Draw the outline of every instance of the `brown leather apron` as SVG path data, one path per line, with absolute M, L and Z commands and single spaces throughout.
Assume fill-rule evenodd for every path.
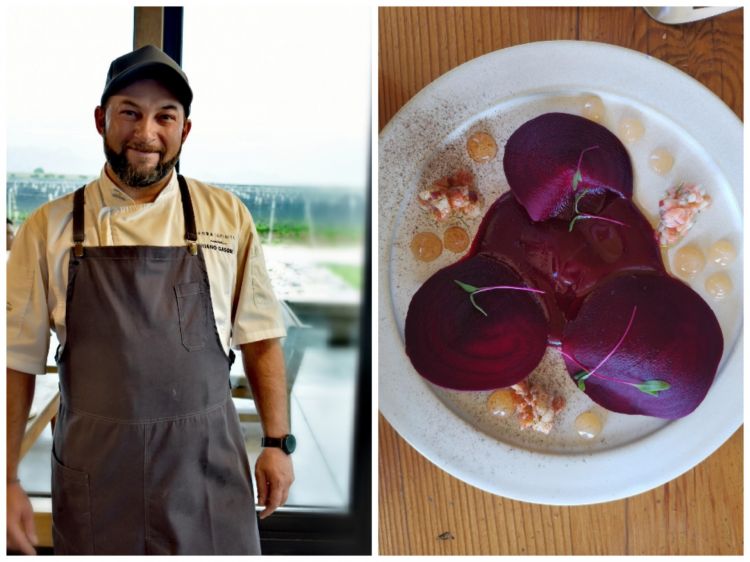
M 229 370 L 232 359 L 225 354 L 216 328 L 205 261 L 197 237 L 189 191 L 183 176 L 178 176 L 186 229 L 186 245 L 175 247 L 137 246 L 84 247 L 83 187 L 74 196 L 74 247 L 71 251 L 67 292 L 66 343 L 58 353 L 61 401 L 54 433 L 52 463 L 53 540 L 56 554 L 260 554 L 260 549 L 250 469 L 237 415 L 230 396 Z

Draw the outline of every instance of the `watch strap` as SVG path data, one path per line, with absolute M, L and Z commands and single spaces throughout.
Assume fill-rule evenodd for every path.
M 278 447 L 278 448 L 282 447 L 283 442 L 283 438 L 275 437 L 262 437 L 261 442 L 261 447 Z
M 282 437 L 262 437 L 261 442 L 261 447 L 272 447 L 279 448 L 288 455 L 294 452 L 296 448 L 296 439 L 293 434 L 288 434 Z

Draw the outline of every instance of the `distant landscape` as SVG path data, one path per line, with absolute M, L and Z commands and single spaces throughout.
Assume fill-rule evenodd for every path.
M 320 187 L 276 186 L 230 184 L 214 184 L 236 194 L 249 209 L 265 244 L 294 244 L 327 246 L 360 245 L 364 237 L 365 208 L 364 193 L 358 190 Z M 38 168 L 31 173 L 9 172 L 6 179 L 6 200 L 8 217 L 18 226 L 39 206 L 49 201 L 62 196 L 93 180 L 94 176 L 58 174 Z

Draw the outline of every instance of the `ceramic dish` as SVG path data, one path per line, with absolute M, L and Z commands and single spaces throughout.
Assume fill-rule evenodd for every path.
M 603 502 L 635 495 L 669 481 L 704 460 L 738 429 L 742 422 L 742 124 L 732 112 L 704 86 L 669 65 L 641 53 L 604 44 L 569 41 L 531 43 L 495 52 L 468 62 L 431 83 L 402 108 L 381 133 L 379 151 L 379 408 L 395 429 L 424 456 L 454 476 L 491 493 L 533 503 L 569 505 Z M 669 187 L 682 180 L 702 184 L 714 200 L 682 242 L 662 254 L 669 270 L 676 250 L 690 242 L 704 249 L 719 239 L 731 240 L 739 257 L 726 269 L 735 289 L 721 301 L 709 296 L 704 285 L 711 266 L 688 282 L 714 310 L 724 334 L 724 352 L 717 376 L 705 400 L 690 416 L 674 421 L 609 413 L 595 405 L 568 380 L 566 410 L 548 437 L 518 430 L 485 414 L 482 404 L 489 393 L 459 393 L 434 387 L 416 373 L 404 351 L 403 332 L 405 315 L 412 295 L 431 274 L 461 257 L 446 250 L 435 262 L 417 262 L 408 247 L 414 233 L 425 230 L 440 234 L 442 228 L 415 203 L 419 189 L 462 166 L 471 170 L 485 199 L 484 210 L 508 188 L 502 168 L 503 148 L 508 137 L 523 121 L 554 110 L 583 115 L 591 99 L 602 101 L 599 122 L 616 134 L 624 118 L 636 119 L 645 126 L 642 138 L 626 144 L 634 168 L 634 200 L 654 226 L 658 223 L 658 202 Z M 489 132 L 498 143 L 498 156 L 488 163 L 476 164 L 465 154 L 466 137 L 479 130 Z M 598 438 L 585 442 L 573 430 L 575 415 L 592 408 L 605 418 L 604 430 Z M 650 165 L 650 154 L 663 147 L 675 157 L 671 171 L 659 174 Z M 464 224 L 473 238 L 481 219 Z M 548 349 L 547 360 L 554 367 L 556 351 Z

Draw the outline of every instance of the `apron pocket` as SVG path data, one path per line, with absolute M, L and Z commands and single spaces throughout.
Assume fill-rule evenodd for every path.
M 188 351 L 202 350 L 205 346 L 206 322 L 207 322 L 205 293 L 201 283 L 197 282 L 192 282 L 175 285 L 174 289 L 176 294 L 182 343 Z
M 55 554 L 93 554 L 93 536 L 90 498 L 89 475 L 84 472 L 67 468 L 59 462 L 53 447 L 52 456 L 52 468 L 53 538 Z

